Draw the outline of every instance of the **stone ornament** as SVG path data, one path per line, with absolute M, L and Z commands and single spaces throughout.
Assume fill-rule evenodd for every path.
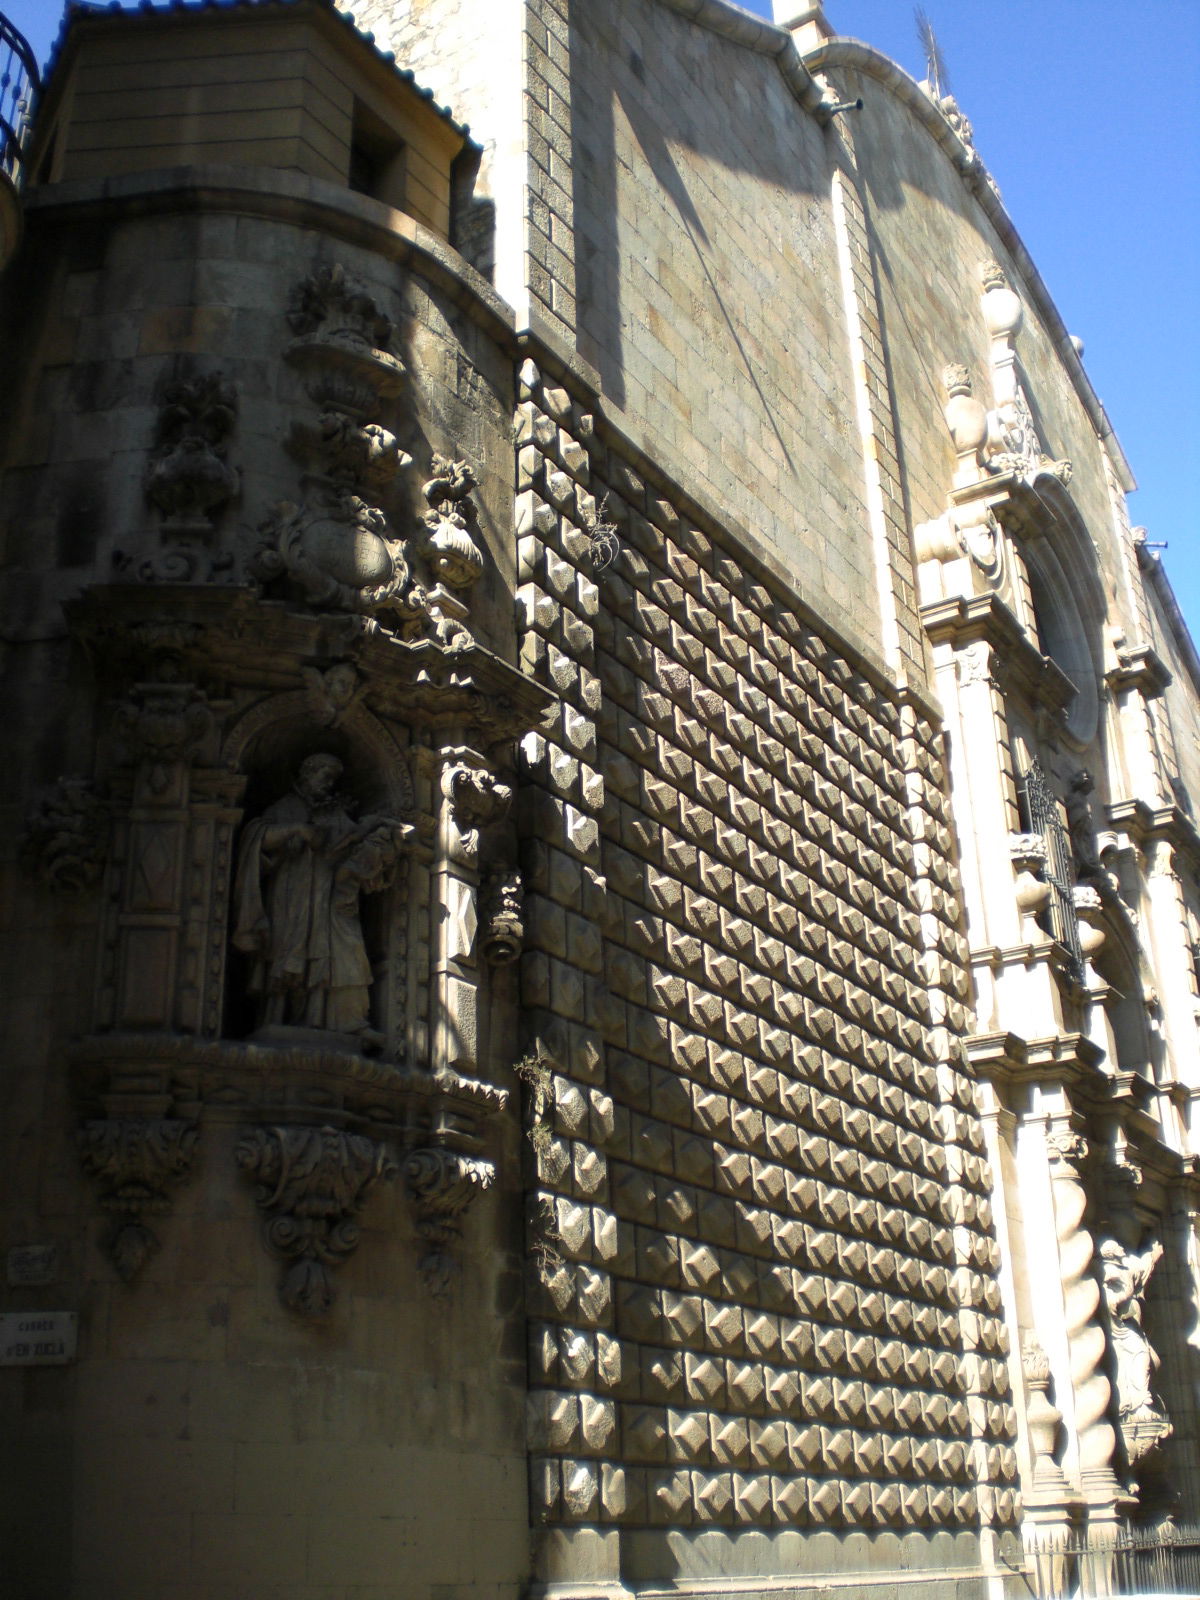
M 1076 884 L 1072 889 L 1072 901 L 1077 924 L 1080 948 L 1085 960 L 1090 962 L 1103 946 L 1107 936 L 1104 920 L 1104 906 L 1101 896 L 1097 890 L 1088 886 Z
M 1022 1343 L 1022 1367 L 1027 1391 L 1026 1416 L 1033 1462 L 1033 1490 L 1037 1497 L 1054 1497 L 1067 1493 L 1068 1485 L 1055 1456 L 1061 1431 L 1062 1413 L 1049 1399 L 1050 1367 L 1045 1351 L 1033 1330 L 1027 1330 Z
M 986 408 L 973 394 L 969 370 L 963 365 L 955 363 L 945 367 L 941 378 L 948 397 L 944 412 L 946 424 L 953 441 L 958 460 L 954 484 L 974 482 L 980 475 L 981 455 L 988 438 L 988 421 Z
M 1044 880 L 1048 854 L 1045 839 L 1039 833 L 1018 833 L 1009 835 L 1009 850 L 1016 876 L 1014 888 L 1016 901 L 1022 917 L 1022 936 L 1031 943 L 1046 937 L 1038 919 L 1045 911 L 1051 896 L 1051 885 Z
M 145 478 L 146 497 L 163 513 L 163 531 L 181 535 L 207 536 L 219 511 L 239 490 L 239 474 L 226 460 L 227 442 L 236 421 L 237 395 L 234 387 L 217 374 L 172 382 L 162 392 L 154 449 Z
M 335 728 L 351 715 L 362 701 L 366 686 L 353 662 L 336 663 L 323 671 L 317 667 L 303 666 L 302 671 L 308 708 L 313 721 L 322 727 Z
M 111 826 L 108 808 L 97 794 L 91 779 L 68 776 L 43 793 L 27 821 L 22 853 L 27 866 L 45 886 L 56 893 L 79 894 L 92 887 L 101 876 L 108 851 Z
M 368 290 L 336 263 L 303 279 L 292 291 L 286 319 L 295 336 L 284 357 L 299 372 L 317 415 L 293 423 L 288 448 L 304 465 L 305 501 L 280 503 L 260 526 L 263 541 L 253 559 L 253 570 L 265 582 L 288 576 L 312 605 L 334 609 L 374 613 L 384 609 L 413 624 L 422 612 L 419 596 L 413 594 L 404 539 L 396 537 L 379 502 L 410 457 L 400 449 L 395 436 L 377 421 L 383 406 L 400 394 L 405 368 L 390 347 L 396 329 Z
M 1030 403 L 1018 375 L 1014 340 L 1023 323 L 1023 307 L 1000 263 L 990 259 L 980 265 L 983 319 L 992 340 L 993 389 L 997 408 L 989 414 L 989 431 L 984 463 L 989 473 L 1013 473 L 1031 483 L 1041 476 L 1050 476 L 1065 486 L 1074 472 L 1070 461 L 1051 458 L 1043 448 Z
M 160 1244 L 147 1219 L 170 1212 L 169 1190 L 190 1175 L 200 1136 L 194 1123 L 174 1118 L 108 1118 L 87 1121 L 76 1135 L 84 1172 L 99 1186 L 101 1207 L 115 1218 L 114 1228 L 104 1246 L 122 1280 L 130 1283 Z
M 422 492 L 430 507 L 424 517 L 426 529 L 423 551 L 436 578 L 455 590 L 468 589 L 476 582 L 483 569 L 483 555 L 469 531 L 477 513 L 470 496 L 478 481 L 474 471 L 465 460 L 454 460 L 435 454 L 432 463 L 432 476 L 423 486 Z
M 513 798 L 513 787 L 502 782 L 493 774 L 481 768 L 464 765 L 454 765 L 445 770 L 442 781 L 443 793 L 449 801 L 458 837 L 458 853 L 464 862 L 473 863 L 478 859 L 481 836 L 487 827 L 500 820 L 507 814 Z
M 1161 1242 L 1153 1241 L 1139 1253 L 1128 1249 L 1113 1237 L 1100 1242 L 1101 1282 L 1108 1317 L 1110 1340 L 1116 1364 L 1116 1381 L 1120 1430 L 1131 1467 L 1173 1433 L 1172 1426 L 1153 1392 L 1153 1377 L 1161 1361 L 1145 1333 L 1143 1321 L 1146 1287 L 1164 1252 Z
M 299 372 L 316 414 L 293 422 L 287 448 L 303 465 L 304 498 L 277 504 L 259 526 L 260 542 L 250 566 L 261 582 L 290 584 L 313 608 L 364 614 L 406 641 L 432 640 L 448 650 L 468 649 L 475 642 L 465 623 L 467 607 L 457 592 L 469 588 L 483 571 L 483 553 L 471 532 L 476 512 L 469 496 L 477 477 L 466 462 L 436 455 L 424 491 L 429 507 L 420 530 L 412 538 L 394 527 L 387 507 L 397 475 L 413 462 L 379 417 L 402 392 L 405 367 L 392 348 L 396 329 L 371 292 L 336 263 L 305 278 L 293 288 L 286 318 L 295 336 L 284 357 Z M 429 565 L 429 580 L 419 583 L 413 569 L 417 559 Z
M 256 1201 L 267 1217 L 264 1234 L 270 1250 L 288 1264 L 279 1289 L 282 1304 L 300 1317 L 316 1318 L 329 1314 L 337 1295 L 330 1270 L 342 1264 L 356 1250 L 362 1232 L 356 1219 L 378 1182 L 394 1178 L 398 1168 L 386 1146 L 368 1137 L 325 1127 L 278 1126 L 253 1129 L 240 1137 L 235 1154 L 239 1169 L 257 1184 Z
M 114 726 L 131 759 L 145 769 L 148 786 L 154 796 L 164 795 L 170 786 L 172 769 L 196 759 L 201 745 L 214 726 L 213 715 L 202 692 L 189 683 L 166 681 L 137 684 L 116 708 Z
M 362 934 L 360 897 L 384 889 L 415 830 L 410 824 L 372 813 L 355 822 L 335 790 L 344 767 L 334 754 L 315 753 L 302 762 L 292 790 L 246 827 L 241 841 L 234 895 L 234 947 L 253 958 L 249 989 L 258 998 L 261 1028 L 296 1027 L 343 1035 L 358 1048 L 378 1050 L 385 1041 L 369 1022 L 370 991 L 374 978 Z
M 492 1162 L 438 1146 L 414 1150 L 405 1158 L 403 1174 L 419 1232 L 427 1247 L 419 1267 L 430 1293 L 441 1298 L 448 1293 L 457 1266 L 452 1252 L 461 1236 L 463 1217 L 475 1198 L 493 1185 L 497 1173 Z
M 390 352 L 395 326 L 363 284 L 337 262 L 317 270 L 294 285 L 289 297 L 286 320 L 297 338 L 318 343 L 323 347 L 346 350 L 353 358 L 366 353 L 377 365 L 391 371 L 397 381 L 403 374 L 403 364 Z M 357 370 L 351 361 L 348 371 Z M 399 392 L 396 385 L 389 392 Z
M 509 965 L 519 958 L 524 938 L 524 893 L 522 875 L 517 868 L 495 868 L 486 876 L 481 891 L 483 914 L 481 946 L 484 959 L 491 966 Z

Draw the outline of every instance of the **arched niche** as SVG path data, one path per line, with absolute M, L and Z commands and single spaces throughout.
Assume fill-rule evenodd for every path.
M 1034 622 L 1040 651 L 1058 666 L 1075 688 L 1075 694 L 1064 715 L 1067 734 L 1081 747 L 1094 743 L 1100 730 L 1100 688 L 1104 673 L 1103 635 L 1106 607 L 1095 547 L 1065 487 L 1048 474 L 1033 489 L 1034 506 L 1022 508 L 1020 533 Z
M 1092 965 L 1105 990 L 1103 1000 L 1110 1046 L 1110 1066 L 1114 1071 L 1131 1072 L 1153 1079 L 1155 1064 L 1154 1042 L 1150 1028 L 1137 948 L 1122 919 L 1110 910 L 1101 923 L 1106 934 L 1103 946 L 1092 956 Z
M 418 918 L 413 901 L 427 898 L 411 881 L 414 791 L 406 752 L 395 731 L 357 705 L 330 726 L 314 719 L 309 696 L 298 691 L 270 697 L 249 709 L 230 729 L 222 754 L 245 778 L 245 810 L 233 850 L 223 1034 L 227 1037 L 297 1045 L 321 1045 L 320 1032 L 329 1034 L 328 1048 L 358 1048 L 393 1059 L 406 1059 L 413 1028 L 410 947 Z M 326 989 L 341 989 L 346 968 L 357 964 L 366 998 L 350 1026 L 342 1026 L 344 1008 L 319 1005 L 319 983 L 312 975 L 323 958 L 340 965 Z M 311 758 L 324 755 L 338 766 L 321 816 L 306 808 L 300 781 Z M 306 968 L 283 999 L 268 978 L 282 946 L 295 951 L 294 966 Z M 278 832 L 316 824 L 319 842 L 305 844 L 297 835 L 294 870 Z M 287 911 L 291 933 L 281 936 L 280 873 L 288 875 L 288 894 L 311 897 Z M 379 818 L 378 828 L 356 844 L 353 828 Z M 274 847 L 267 851 L 262 830 L 268 822 L 276 830 Z M 256 926 L 260 945 L 249 942 Z

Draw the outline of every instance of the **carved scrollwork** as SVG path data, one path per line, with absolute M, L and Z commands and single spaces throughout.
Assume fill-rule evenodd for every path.
M 459 854 L 468 862 L 477 859 L 481 832 L 489 825 L 503 818 L 512 802 L 513 789 L 491 773 L 476 767 L 455 764 L 443 773 L 443 793 L 450 802 L 452 814 L 459 836 Z
M 277 1126 L 252 1129 L 243 1135 L 236 1148 L 236 1162 L 247 1177 L 256 1181 L 256 1201 L 266 1215 L 265 1236 L 270 1250 L 287 1264 L 278 1292 L 284 1305 L 297 1315 L 316 1318 L 330 1312 L 336 1293 L 330 1269 L 342 1264 L 357 1248 L 361 1231 L 356 1219 L 377 1184 L 395 1177 L 399 1167 L 386 1146 L 370 1138 L 326 1127 Z
M 485 879 L 481 894 L 483 905 L 483 928 L 481 942 L 484 959 L 493 966 L 509 965 L 519 958 L 524 937 L 524 896 L 522 875 L 517 868 L 494 868 Z
M 318 607 L 372 614 L 386 610 L 401 633 L 418 634 L 429 630 L 430 620 L 423 592 L 412 583 L 404 541 L 393 536 L 385 513 L 348 489 L 331 485 L 316 489 L 311 500 L 301 505 L 280 501 L 259 527 L 261 542 L 252 559 L 252 570 L 265 583 L 289 575 L 306 600 Z
M 404 1177 L 420 1234 L 427 1247 L 420 1265 L 423 1278 L 432 1295 L 440 1297 L 448 1292 L 456 1267 L 452 1251 L 461 1235 L 462 1218 L 476 1197 L 495 1183 L 495 1166 L 489 1161 L 441 1147 L 427 1147 L 410 1152 L 404 1163 Z
M 110 814 L 90 779 L 79 777 L 62 778 L 39 798 L 28 819 L 22 853 L 27 865 L 44 885 L 55 892 L 78 894 L 91 887 L 100 877 L 107 854 L 110 832 Z
M 201 744 L 213 726 L 213 716 L 201 691 L 191 684 L 170 682 L 139 683 L 118 706 L 115 715 L 115 727 L 132 761 L 146 763 L 150 788 L 153 794 L 162 794 L 168 788 L 171 767 L 195 760 Z
M 180 533 L 208 533 L 219 509 L 238 492 L 239 474 L 226 460 L 226 442 L 236 419 L 237 397 L 235 388 L 218 374 L 172 382 L 163 390 L 154 449 L 145 480 L 147 498 L 164 514 L 164 529 Z
M 129 1283 L 160 1243 L 145 1218 L 166 1214 L 171 1210 L 167 1192 L 190 1174 L 200 1136 L 194 1123 L 174 1118 L 108 1118 L 89 1121 L 78 1131 L 77 1139 L 83 1169 L 99 1186 L 101 1207 L 115 1217 L 115 1226 L 104 1247 L 121 1277 Z
M 1054 1129 L 1047 1134 L 1046 1145 L 1047 1153 L 1052 1165 L 1057 1165 L 1069 1174 L 1078 1175 L 1087 1158 L 1089 1151 L 1088 1141 L 1083 1135 L 1068 1129 Z

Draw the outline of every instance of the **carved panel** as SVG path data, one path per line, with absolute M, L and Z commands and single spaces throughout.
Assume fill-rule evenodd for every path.
M 285 1307 L 302 1317 L 322 1317 L 332 1309 L 336 1293 L 331 1271 L 355 1252 L 362 1232 L 356 1219 L 378 1182 L 395 1177 L 398 1167 L 385 1146 L 372 1139 L 331 1128 L 283 1126 L 248 1130 L 237 1144 L 236 1159 L 244 1174 L 256 1183 L 256 1202 L 266 1215 L 264 1230 L 268 1247 L 287 1264 L 278 1292 Z

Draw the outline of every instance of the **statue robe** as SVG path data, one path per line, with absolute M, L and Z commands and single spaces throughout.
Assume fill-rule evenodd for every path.
M 359 919 L 357 893 L 338 893 L 339 846 L 355 829 L 347 813 L 336 806 L 314 808 L 296 792 L 284 796 L 247 827 L 242 842 L 235 888 L 235 946 L 255 957 L 250 983 L 251 992 L 265 996 L 265 1022 L 295 1022 L 305 1026 L 341 1032 L 358 1032 L 368 1025 L 368 992 L 372 977 Z M 321 833 L 320 843 L 293 849 L 286 840 L 269 841 L 276 829 L 310 825 Z

